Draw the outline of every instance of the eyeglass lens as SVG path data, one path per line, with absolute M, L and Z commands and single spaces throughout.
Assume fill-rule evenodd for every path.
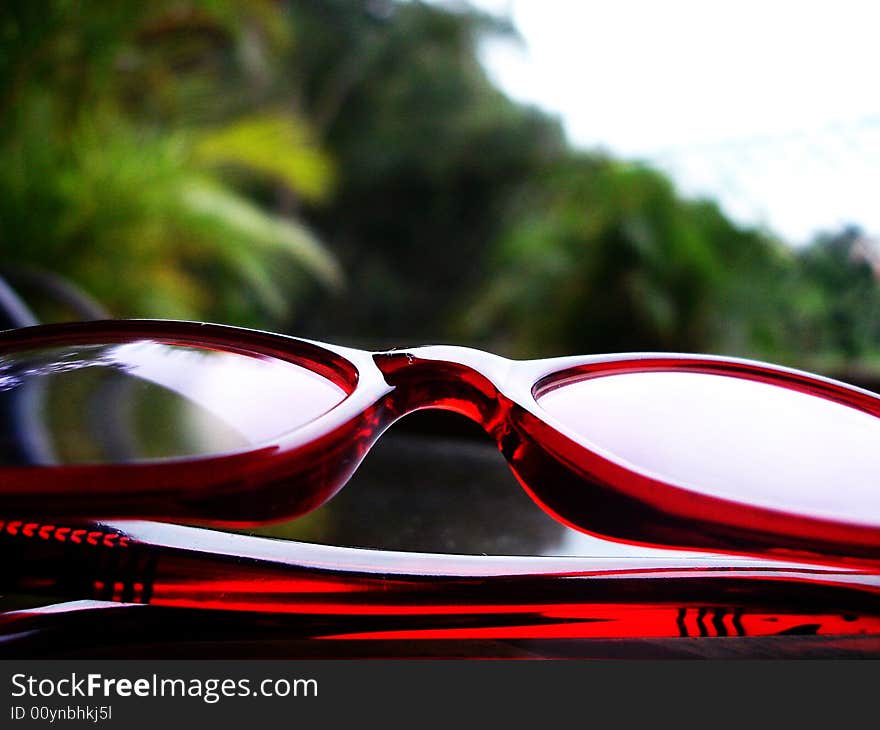
M 575 434 L 582 443 L 663 481 L 675 483 L 695 492 L 793 513 L 867 524 L 880 523 L 880 447 L 880 418 L 849 406 L 773 384 L 729 376 L 691 372 L 653 371 L 584 378 L 538 396 L 540 406 Z
M 268 442 L 314 419 L 344 400 L 345 392 L 329 380 L 298 365 L 278 359 L 189 346 L 172 345 L 146 340 L 127 343 L 66 346 L 0 355 L 0 464 L 116 463 L 184 456 L 217 454 Z

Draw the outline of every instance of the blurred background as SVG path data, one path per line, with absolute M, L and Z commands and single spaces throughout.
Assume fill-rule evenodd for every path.
M 871 387 L 880 366 L 880 216 L 876 203 L 880 146 L 880 103 L 873 89 L 877 61 L 869 3 L 841 3 L 820 12 L 795 3 L 710 5 L 676 0 L 579 3 L 537 0 L 484 0 L 470 4 L 405 0 L 6 0 L 0 12 L 0 273 L 45 321 L 82 318 L 83 313 L 207 320 L 374 348 L 433 342 L 468 344 L 519 357 L 652 350 L 713 352 L 762 358 L 826 373 Z M 357 516 L 357 528 L 376 532 L 358 543 L 422 547 L 481 551 L 487 542 L 481 526 L 498 513 L 520 514 L 529 504 L 473 510 L 463 492 L 458 523 L 402 520 L 400 530 Z M 409 472 L 416 482 L 425 474 L 426 443 L 405 441 L 369 459 L 362 480 L 395 481 L 363 509 L 392 514 Z M 437 461 L 456 473 L 430 471 L 435 482 L 499 482 L 499 490 L 516 491 L 497 453 L 481 477 L 482 456 L 433 440 Z M 536 523 L 517 528 L 543 545 L 570 539 Z M 343 524 L 345 517 L 318 517 L 290 534 L 309 536 L 309 524 Z M 508 531 L 499 534 L 491 549 L 517 551 Z M 436 419 L 421 426 L 433 435 L 448 428 Z M 347 526 L 326 538 L 349 543 Z

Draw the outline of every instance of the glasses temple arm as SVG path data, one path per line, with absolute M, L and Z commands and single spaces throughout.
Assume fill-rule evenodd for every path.
M 65 525 L 12 521 L 0 527 L 0 544 L 6 556 L 0 569 L 0 590 L 173 607 L 257 612 L 362 621 L 388 639 L 402 622 L 415 622 L 420 631 L 490 630 L 492 626 L 519 627 L 529 636 L 587 630 L 598 636 L 635 635 L 657 630 L 661 636 L 698 635 L 700 621 L 713 620 L 732 635 L 778 632 L 782 615 L 793 625 L 814 625 L 839 634 L 842 629 L 880 633 L 877 599 L 880 581 L 877 574 L 730 558 L 533 558 L 437 555 L 339 548 L 223 533 L 162 523 L 129 522 Z M 690 615 L 696 627 L 687 628 Z

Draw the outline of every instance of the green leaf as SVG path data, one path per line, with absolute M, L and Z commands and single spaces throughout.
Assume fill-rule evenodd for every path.
M 308 271 L 325 284 L 334 289 L 340 287 L 343 282 L 342 271 L 334 258 L 304 226 L 292 220 L 269 214 L 238 195 L 212 182 L 206 181 L 188 181 L 181 189 L 181 202 L 191 213 L 211 220 L 230 232 L 231 238 L 242 238 L 266 252 L 283 251 L 289 254 Z
M 307 128 L 289 115 L 277 114 L 261 114 L 232 122 L 226 126 L 199 134 L 194 147 L 196 159 L 205 164 L 213 166 L 232 165 L 278 180 L 306 199 L 319 200 L 329 192 L 333 181 L 333 168 L 325 154 L 310 140 Z

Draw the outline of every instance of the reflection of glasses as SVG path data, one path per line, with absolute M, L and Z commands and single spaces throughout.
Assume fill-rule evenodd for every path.
M 880 396 L 817 376 L 755 362 L 707 356 L 646 354 L 579 357 L 517 362 L 467 348 L 438 346 L 374 353 L 222 326 L 175 322 L 116 321 L 41 326 L 0 333 L 0 404 L 15 426 L 6 432 L 0 487 L 6 514 L 192 520 L 215 525 L 240 526 L 300 515 L 322 504 L 343 486 L 382 431 L 396 419 L 423 408 L 448 409 L 474 419 L 493 437 L 527 492 L 551 516 L 572 527 L 626 542 L 876 567 L 880 560 Z

